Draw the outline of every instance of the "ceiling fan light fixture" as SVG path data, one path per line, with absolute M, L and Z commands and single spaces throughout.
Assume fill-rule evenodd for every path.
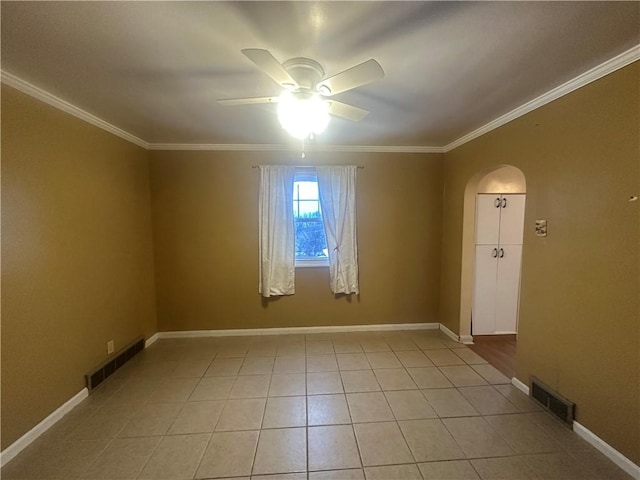
M 328 102 L 324 101 L 316 94 L 310 94 L 285 92 L 281 96 L 278 103 L 278 116 L 281 126 L 292 136 L 299 139 L 307 138 L 312 134 L 321 134 L 326 128 L 329 122 L 329 106 Z

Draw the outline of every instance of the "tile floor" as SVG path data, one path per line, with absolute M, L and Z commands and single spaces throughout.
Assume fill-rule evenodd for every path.
M 217 479 L 226 478 L 262 480 L 379 479 L 613 479 L 631 478 L 566 428 L 555 421 L 509 383 L 509 379 L 463 345 L 452 342 L 437 331 L 409 331 L 160 340 L 123 367 L 62 420 L 2 469 L 2 479 Z

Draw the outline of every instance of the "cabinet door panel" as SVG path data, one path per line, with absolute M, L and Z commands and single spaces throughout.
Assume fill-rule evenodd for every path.
M 522 250 L 522 245 L 500 245 L 497 274 L 495 317 L 495 333 L 516 333 L 518 312 L 520 283 L 520 273 Z
M 502 210 L 499 206 L 502 200 L 500 194 L 478 194 L 476 198 L 476 244 L 480 245 L 495 244 L 499 242 L 500 211 Z
M 524 219 L 525 207 L 525 194 L 503 194 L 501 202 L 500 224 L 499 243 L 502 245 L 515 245 L 522 244 L 523 240 Z
M 495 257 L 497 250 L 497 245 L 478 245 L 476 249 L 475 267 L 474 294 L 472 313 L 472 335 L 492 334 L 495 331 L 496 295 L 498 259 Z

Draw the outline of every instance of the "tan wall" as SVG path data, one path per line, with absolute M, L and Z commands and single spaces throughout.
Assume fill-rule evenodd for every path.
M 501 164 L 511 164 L 525 173 L 527 190 L 517 366 L 517 377 L 526 383 L 533 374 L 577 404 L 577 420 L 636 463 L 640 463 L 640 400 L 639 396 L 640 346 L 639 324 L 640 258 L 639 202 L 628 202 L 629 197 L 640 191 L 639 150 L 639 67 L 636 63 L 603 78 L 450 152 L 445 155 L 445 185 L 441 321 L 456 332 L 459 328 L 463 203 L 465 187 L 476 172 Z M 549 237 L 539 239 L 534 233 L 535 219 L 548 219 Z
M 9 445 L 85 386 L 83 375 L 106 358 L 106 341 L 114 339 L 116 351 L 139 335 L 148 335 L 156 331 L 154 296 L 147 151 L 10 88 L 2 86 L 2 363 L 2 449 Z
M 366 167 L 358 172 L 357 193 L 360 282 L 360 298 L 334 297 L 329 290 L 328 268 L 296 268 L 296 294 L 264 303 L 258 293 L 258 251 L 257 216 L 259 172 L 250 165 L 259 163 L 282 164 L 286 162 L 299 163 L 296 154 L 276 152 L 152 152 L 150 161 L 159 331 L 423 322 L 436 322 L 439 302 L 442 195 L 442 155 L 410 154 L 372 154 L 354 153 L 308 154 L 307 164 L 358 164 Z

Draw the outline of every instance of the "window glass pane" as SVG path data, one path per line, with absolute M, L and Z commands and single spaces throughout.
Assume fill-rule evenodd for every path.
M 296 259 L 318 259 L 327 258 L 328 254 L 324 229 L 319 201 L 317 179 L 314 171 L 306 171 L 295 178 L 294 185 L 294 199 L 293 203 L 295 223 L 296 253 Z

